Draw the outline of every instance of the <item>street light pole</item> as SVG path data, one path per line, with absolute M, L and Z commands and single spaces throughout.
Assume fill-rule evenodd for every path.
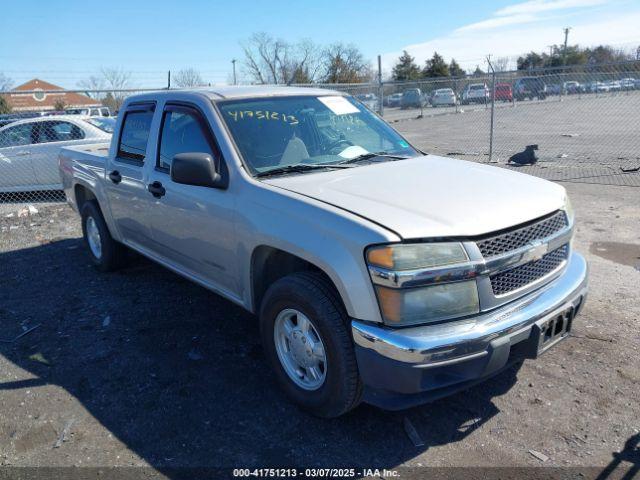
M 236 68 L 236 59 L 232 59 L 233 71 L 233 84 L 236 85 L 237 85 Z

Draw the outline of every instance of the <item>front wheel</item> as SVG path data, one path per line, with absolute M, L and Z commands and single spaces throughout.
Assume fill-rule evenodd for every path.
M 92 201 L 88 201 L 81 207 L 81 221 L 84 240 L 92 262 L 97 269 L 104 272 L 115 270 L 123 265 L 126 254 L 125 247 L 112 238 L 102 214 L 96 202 Z
M 357 367 L 353 343 L 348 329 L 349 319 L 334 287 L 323 275 L 313 272 L 300 272 L 285 277 L 275 282 L 268 290 L 262 303 L 260 314 L 261 337 L 267 358 L 274 371 L 277 382 L 293 403 L 315 415 L 326 418 L 337 417 L 356 407 L 361 400 L 362 386 Z

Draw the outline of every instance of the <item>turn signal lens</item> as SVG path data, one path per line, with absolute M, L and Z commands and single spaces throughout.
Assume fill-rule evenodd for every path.
M 369 264 L 395 271 L 410 270 L 433 267 L 466 262 L 468 257 L 461 243 L 455 242 L 443 242 L 441 243 L 398 244 L 370 248 L 367 252 L 367 260 Z

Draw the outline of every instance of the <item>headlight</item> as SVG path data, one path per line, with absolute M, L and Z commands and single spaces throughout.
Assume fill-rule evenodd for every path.
M 367 252 L 367 260 L 369 264 L 391 270 L 400 271 L 434 267 L 464 262 L 468 261 L 468 257 L 462 245 L 456 242 L 448 243 L 431 243 L 390 245 L 370 248 Z
M 398 289 L 376 286 L 376 290 L 384 322 L 390 325 L 402 326 L 435 322 L 478 313 L 479 309 L 478 293 L 475 280 L 406 289 Z
M 367 264 L 372 267 L 371 274 L 384 323 L 395 326 L 401 326 L 430 323 L 479 313 L 479 300 L 476 282 L 463 277 L 452 283 L 440 283 L 436 280 L 430 285 L 402 288 L 402 284 L 394 284 L 392 279 L 402 273 L 410 275 L 420 275 L 422 270 L 434 269 L 436 274 L 440 267 L 465 268 L 469 264 L 469 258 L 462 244 L 458 242 L 433 242 L 435 243 L 398 244 L 372 247 L 366 251 Z M 442 279 L 451 280 L 450 276 L 443 274 Z

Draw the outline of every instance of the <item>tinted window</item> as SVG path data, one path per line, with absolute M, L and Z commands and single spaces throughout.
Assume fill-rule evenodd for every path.
M 21 124 L 8 128 L 0 133 L 0 147 L 8 147 L 26 145 L 31 144 L 31 124 Z
M 84 132 L 76 125 L 68 122 L 58 121 L 48 121 L 34 124 L 34 129 L 35 143 L 46 143 L 81 139 L 85 137 Z
M 177 154 L 191 152 L 208 153 L 215 158 L 215 156 L 203 128 L 203 122 L 195 112 L 191 113 L 185 110 L 178 111 L 167 111 L 164 115 L 158 162 L 158 167 L 169 169 L 173 158 Z
M 118 156 L 123 158 L 143 161 L 145 156 L 151 123 L 153 116 L 153 111 L 149 110 L 147 111 L 132 111 L 125 114 L 118 151 Z

